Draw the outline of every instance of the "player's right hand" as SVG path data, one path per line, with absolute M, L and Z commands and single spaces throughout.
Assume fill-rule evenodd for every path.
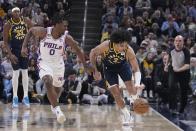
M 14 55 L 12 53 L 9 57 L 9 58 L 11 62 L 11 63 L 16 64 L 18 63 L 18 58 Z
M 27 48 L 22 47 L 21 53 L 22 57 L 28 57 L 28 52 Z
M 101 77 L 101 73 L 97 71 L 94 71 L 93 76 L 95 80 L 98 80 L 96 81 L 103 79 Z

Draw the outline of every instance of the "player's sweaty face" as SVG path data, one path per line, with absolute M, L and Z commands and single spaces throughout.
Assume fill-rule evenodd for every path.
M 66 31 L 68 26 L 68 22 L 67 21 L 63 21 L 63 22 L 59 24 L 59 30 L 60 34 L 64 34 L 65 30 Z
M 16 19 L 20 17 L 20 11 L 14 10 L 16 11 L 12 12 L 13 19 L 14 18 Z

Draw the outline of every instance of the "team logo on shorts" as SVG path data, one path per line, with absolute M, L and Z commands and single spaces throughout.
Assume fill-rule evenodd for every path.
M 58 81 L 64 81 L 64 77 L 58 77 Z

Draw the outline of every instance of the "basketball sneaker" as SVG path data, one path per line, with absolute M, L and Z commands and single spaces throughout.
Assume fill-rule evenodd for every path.
M 13 97 L 12 104 L 12 108 L 18 108 L 18 97 Z
M 63 124 L 64 123 L 66 119 L 63 113 L 60 108 L 60 106 L 58 106 L 54 108 L 56 116 L 57 116 L 57 119 L 58 123 Z
M 25 97 L 24 97 L 22 101 L 24 105 L 28 108 L 30 108 L 30 106 L 29 97 L 27 96 Z
M 127 109 L 128 108 L 124 108 L 120 111 L 122 111 L 122 113 L 121 117 L 123 126 L 128 126 L 133 123 L 133 119 L 134 120 L 130 113 Z

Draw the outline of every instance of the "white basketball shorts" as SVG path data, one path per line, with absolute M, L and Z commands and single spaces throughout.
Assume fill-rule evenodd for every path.
M 40 62 L 38 65 L 39 71 L 39 76 L 41 80 L 45 75 L 50 75 L 53 79 L 53 86 L 58 87 L 62 87 L 64 83 L 64 74 L 65 68 L 64 64 L 59 65 L 58 63 L 58 65 L 54 63 L 53 64 L 44 62 Z

